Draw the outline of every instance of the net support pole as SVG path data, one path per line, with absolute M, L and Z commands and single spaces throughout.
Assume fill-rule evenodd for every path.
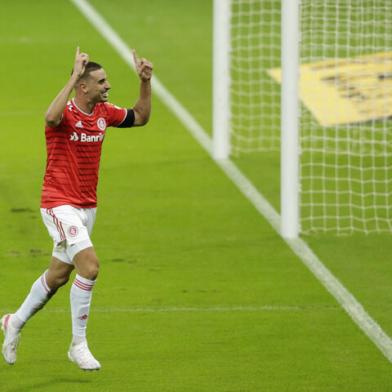
M 231 47 L 230 32 L 231 0 L 214 0 L 213 20 L 213 155 L 214 159 L 227 159 L 230 153 L 230 51 Z
M 299 233 L 299 155 L 300 151 L 299 144 L 299 94 L 298 90 L 299 82 L 299 58 L 300 0 L 282 0 L 281 24 L 282 28 L 281 41 L 282 50 L 281 54 L 282 70 L 281 118 L 281 233 L 284 238 L 297 238 Z

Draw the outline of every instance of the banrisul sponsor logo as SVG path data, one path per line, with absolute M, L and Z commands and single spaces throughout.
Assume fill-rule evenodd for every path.
M 104 137 L 104 133 L 100 133 L 95 135 L 88 135 L 84 133 L 81 133 L 80 136 L 80 141 L 83 142 L 99 142 L 103 141 Z
M 75 132 L 73 132 L 70 136 L 70 140 L 73 141 L 78 141 L 79 139 L 79 137 L 77 133 Z
M 75 141 L 91 143 L 92 142 L 99 142 L 103 141 L 104 137 L 104 133 L 100 133 L 95 135 L 89 135 L 85 133 L 81 133 L 73 132 L 70 136 L 70 141 Z

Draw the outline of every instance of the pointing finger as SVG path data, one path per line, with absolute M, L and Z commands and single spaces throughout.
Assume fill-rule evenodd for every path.
M 138 60 L 137 56 L 136 51 L 135 49 L 132 49 L 132 54 L 135 67 L 139 66 L 138 65 Z

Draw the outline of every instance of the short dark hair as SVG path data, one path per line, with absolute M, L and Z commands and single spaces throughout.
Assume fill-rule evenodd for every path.
M 86 64 L 85 69 L 85 70 L 83 74 L 80 78 L 81 79 L 86 79 L 89 75 L 92 72 L 103 68 L 100 64 L 95 62 L 90 61 Z M 73 72 L 73 68 L 71 73 L 72 74 Z

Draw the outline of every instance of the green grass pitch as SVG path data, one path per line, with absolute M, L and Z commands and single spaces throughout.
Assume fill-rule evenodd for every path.
M 16 365 L 11 367 L 0 362 L 0 392 L 54 391 L 219 392 L 391 391 L 392 381 L 391 365 L 293 254 L 269 225 L 243 197 L 162 103 L 154 97 L 151 122 L 147 127 L 129 130 L 110 129 L 104 144 L 99 189 L 99 209 L 93 239 L 102 264 L 99 279 L 95 289 L 88 333 L 90 345 L 103 367 L 99 373 L 84 373 L 67 360 L 66 353 L 70 340 L 69 285 L 63 288 L 24 329 Z M 0 308 L 3 312 L 15 310 L 48 262 L 52 245 L 39 215 L 39 196 L 45 161 L 43 115 L 49 103 L 66 82 L 71 68 L 76 44 L 89 53 L 92 59 L 103 63 L 112 85 L 111 102 L 127 106 L 133 104 L 137 96 L 138 80 L 114 51 L 69 2 L 64 0 L 17 1 L 3 2 L 0 17 L 0 71 L 2 86 L 0 101 L 1 140 L 0 149 Z M 211 127 L 211 0 L 151 0 L 142 2 L 93 0 L 94 4 L 132 48 L 153 61 L 156 75 L 208 131 Z M 391 241 L 387 235 L 336 237 L 324 235 L 306 239 L 320 258 L 360 301 L 388 334 L 392 333 L 391 301 L 392 291 Z M 277 209 L 279 199 L 278 161 L 276 156 L 254 154 L 237 160 L 238 164 Z

